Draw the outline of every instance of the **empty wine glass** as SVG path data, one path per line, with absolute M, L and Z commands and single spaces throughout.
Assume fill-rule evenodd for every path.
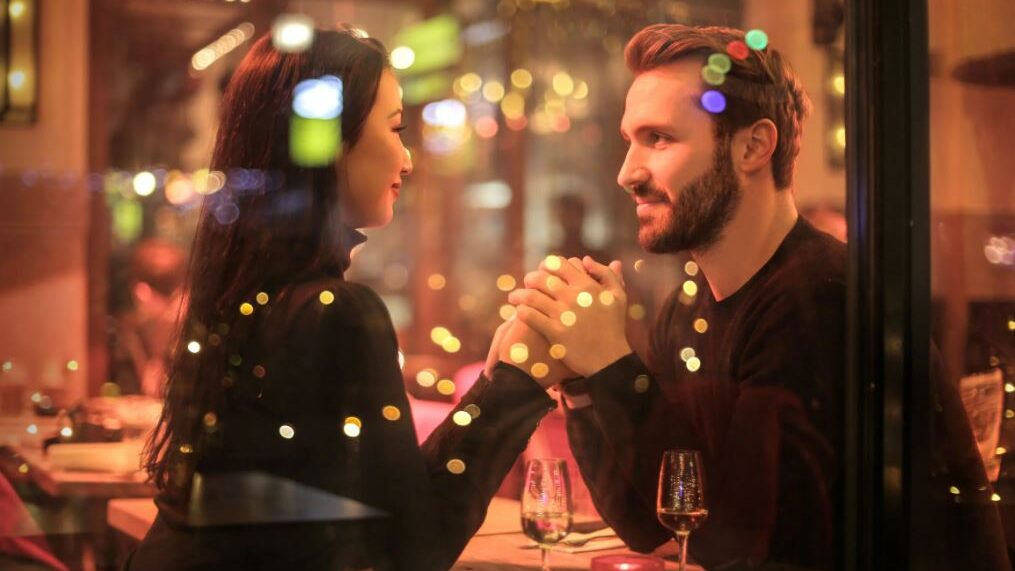
M 573 510 L 567 464 L 563 459 L 532 459 L 527 461 L 525 468 L 525 479 L 521 501 L 521 521 L 524 534 L 537 542 L 541 550 L 542 570 L 549 571 L 548 559 L 550 547 L 560 541 L 571 531 Z
M 691 532 L 702 524 L 708 515 L 705 499 L 701 469 L 701 458 L 699 452 L 694 450 L 669 450 L 664 453 L 659 476 L 657 515 L 659 522 L 674 533 L 680 554 L 679 571 L 686 571 L 687 548 L 688 538 Z

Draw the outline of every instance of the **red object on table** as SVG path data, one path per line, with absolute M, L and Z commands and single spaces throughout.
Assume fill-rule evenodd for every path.
M 630 554 L 616 554 L 612 555 L 604 555 L 593 558 L 591 562 L 591 571 L 664 571 L 664 561 L 659 558 L 651 556 Z

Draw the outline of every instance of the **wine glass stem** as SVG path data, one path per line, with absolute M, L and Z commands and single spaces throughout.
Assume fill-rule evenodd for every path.
M 550 549 L 546 547 L 541 547 L 541 567 L 542 571 L 551 571 L 549 564 L 549 555 Z
M 678 567 L 678 571 L 686 571 L 687 555 L 687 548 L 689 533 L 676 532 L 675 537 L 680 555 Z

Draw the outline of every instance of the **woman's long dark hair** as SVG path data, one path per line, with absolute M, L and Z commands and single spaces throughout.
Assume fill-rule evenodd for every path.
M 214 429 L 227 387 L 232 383 L 229 360 L 246 342 L 241 304 L 257 306 L 256 295 L 277 293 L 301 274 L 341 272 L 343 253 L 338 207 L 338 181 L 334 164 L 318 168 L 298 168 L 289 159 L 290 121 L 294 88 L 300 81 L 330 75 L 343 79 L 342 135 L 347 147 L 356 144 L 375 99 L 381 74 L 389 66 L 386 50 L 378 40 L 361 37 L 349 30 L 317 30 L 312 46 L 301 53 L 282 53 L 274 48 L 270 36 L 262 36 L 251 48 L 231 78 L 223 96 L 220 121 L 211 168 L 227 175 L 225 187 L 205 199 L 193 244 L 188 275 L 188 298 L 168 375 L 163 413 L 145 451 L 145 469 L 158 488 L 174 495 L 187 493 L 197 461 Z M 187 350 L 193 340 L 201 345 L 197 354 Z

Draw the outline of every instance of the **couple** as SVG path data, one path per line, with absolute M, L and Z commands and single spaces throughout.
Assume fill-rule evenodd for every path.
M 385 226 L 412 163 L 399 137 L 404 125 L 399 87 L 381 43 L 346 30 L 319 31 L 307 52 L 278 53 L 266 36 L 255 43 L 228 84 L 211 168 L 284 172 L 284 187 L 266 192 L 225 189 L 207 198 L 195 238 L 189 280 L 189 299 L 167 385 L 164 412 L 148 448 L 146 468 L 160 490 L 158 519 L 128 563 L 128 569 L 448 569 L 480 525 L 489 501 L 542 417 L 557 406 L 545 391 L 555 385 L 562 389 L 570 442 L 598 510 L 634 550 L 651 550 L 670 537 L 655 520 L 654 495 L 662 450 L 691 447 L 702 451 L 711 516 L 691 538 L 691 555 L 711 570 L 774 561 L 809 568 L 832 568 L 840 485 L 835 452 L 842 447 L 841 392 L 844 380 L 845 247 L 798 217 L 790 187 L 808 100 L 793 72 L 775 49 L 734 51 L 722 86 L 713 89 L 701 80 L 707 58 L 745 39 L 738 29 L 653 25 L 636 34 L 624 53 L 633 77 L 620 130 L 630 147 L 617 181 L 631 196 L 640 224 L 639 241 L 648 252 L 691 252 L 709 286 L 692 299 L 674 292 L 657 319 L 647 363 L 633 354 L 624 336 L 626 300 L 620 262 L 550 258 L 509 297 L 519 310 L 496 334 L 485 373 L 458 404 L 473 417 L 468 427 L 446 420 L 418 447 L 399 366 L 396 336 L 386 309 L 375 291 L 343 280 L 351 249 L 365 238 L 351 229 Z M 199 529 L 186 525 L 194 474 L 263 471 L 380 508 L 390 516 L 355 525 L 311 524 Z M 329 167 L 299 168 L 290 163 L 288 141 L 293 89 L 303 80 L 329 75 L 343 79 L 342 151 Z M 508 351 L 517 342 L 528 346 L 529 366 L 515 367 Z M 707 88 L 726 97 L 722 111 L 701 102 Z M 238 218 L 214 215 L 227 202 L 239 208 Z M 529 375 L 535 361 L 550 366 L 546 375 Z M 686 348 L 693 349 L 696 367 L 689 368 Z

